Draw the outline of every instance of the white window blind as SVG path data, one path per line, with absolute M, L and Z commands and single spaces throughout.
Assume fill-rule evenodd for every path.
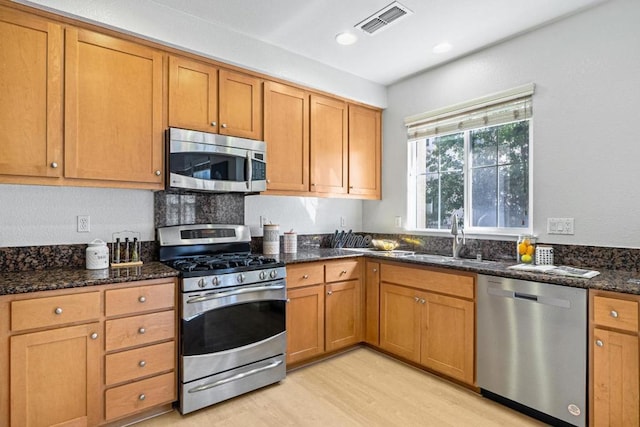
M 414 116 L 405 119 L 408 141 L 422 139 L 436 135 L 443 135 L 456 132 L 508 123 L 514 121 L 527 119 L 532 117 L 532 107 L 531 98 L 534 91 L 534 84 L 529 84 L 502 92 Z

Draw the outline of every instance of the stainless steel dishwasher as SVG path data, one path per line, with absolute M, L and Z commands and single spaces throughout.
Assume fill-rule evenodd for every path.
M 478 275 L 477 322 L 477 383 L 483 395 L 520 410 L 553 425 L 562 425 L 562 422 L 582 427 L 586 425 L 587 403 L 587 293 L 585 289 L 483 275 Z

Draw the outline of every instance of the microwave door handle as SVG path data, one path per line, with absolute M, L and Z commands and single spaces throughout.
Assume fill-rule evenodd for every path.
M 252 167 L 252 153 L 251 151 L 247 151 L 247 170 L 245 175 L 247 178 L 246 186 L 249 191 L 251 189 L 252 177 L 253 168 Z

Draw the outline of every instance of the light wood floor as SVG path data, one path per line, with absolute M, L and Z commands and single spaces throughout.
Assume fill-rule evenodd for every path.
M 482 397 L 468 390 L 387 357 L 367 348 L 357 348 L 333 358 L 290 372 L 282 382 L 184 416 L 174 412 L 135 425 L 141 427 L 179 426 L 184 427 L 217 426 L 231 427 L 288 426 L 519 426 L 539 426 L 543 424 Z

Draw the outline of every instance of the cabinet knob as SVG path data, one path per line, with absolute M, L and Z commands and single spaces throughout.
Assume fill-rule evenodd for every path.
M 225 123 L 223 123 L 222 126 L 222 128 L 227 128 L 227 124 Z
M 304 279 L 308 279 L 309 277 L 310 276 L 306 274 L 301 277 Z
M 613 310 L 611 310 L 610 315 L 614 318 L 618 318 L 619 315 L 617 311 Z
M 140 394 L 138 398 L 140 401 L 144 401 L 146 399 L 146 395 L 144 394 Z
M 213 127 L 217 126 L 217 122 L 213 121 L 211 122 L 211 126 L 213 126 Z
M 156 170 L 155 173 L 156 176 L 160 176 L 161 175 L 161 171 L 160 170 Z
M 56 309 L 55 307 L 54 313 L 57 315 L 61 315 L 63 313 L 63 309 L 61 307 L 57 307 Z
M 98 338 L 98 334 L 94 332 L 94 333 L 91 334 L 90 337 L 92 340 L 96 340 Z
M 596 345 L 599 347 L 603 347 L 604 344 L 603 341 L 599 340 L 596 340 Z
M 52 167 L 50 168 L 54 168 L 54 169 L 58 167 L 58 166 L 57 162 L 52 162 L 50 166 Z
M 144 334 L 146 331 L 147 330 L 143 327 L 141 327 L 138 329 L 138 333 L 140 334 Z
M 313 183 L 310 185 L 314 187 L 317 185 L 314 183 Z
M 425 304 L 426 302 L 426 300 L 424 299 L 420 299 L 420 304 Z
M 332 295 L 333 292 L 332 291 L 328 291 L 327 294 L 328 295 Z
M 415 298 L 414 296 L 414 301 L 417 302 L 421 301 L 420 300 L 420 298 L 416 296 Z
M 268 179 L 266 180 L 267 184 L 270 184 L 272 182 L 270 181 L 272 180 Z
M 140 296 L 138 299 L 139 302 L 141 303 L 145 303 L 146 301 L 146 297 L 144 296 Z
M 355 187 L 353 186 L 349 186 L 350 189 L 353 189 Z
M 347 271 L 346 270 L 342 270 L 340 273 L 340 275 L 348 274 L 347 273 Z
M 378 271 L 377 268 L 373 268 L 373 271 L 374 273 Z
M 146 361 L 144 360 L 140 360 L 138 364 L 140 368 L 141 367 L 145 367 L 146 365 Z
M 290 303 L 290 298 L 287 298 L 286 301 L 288 303 Z

